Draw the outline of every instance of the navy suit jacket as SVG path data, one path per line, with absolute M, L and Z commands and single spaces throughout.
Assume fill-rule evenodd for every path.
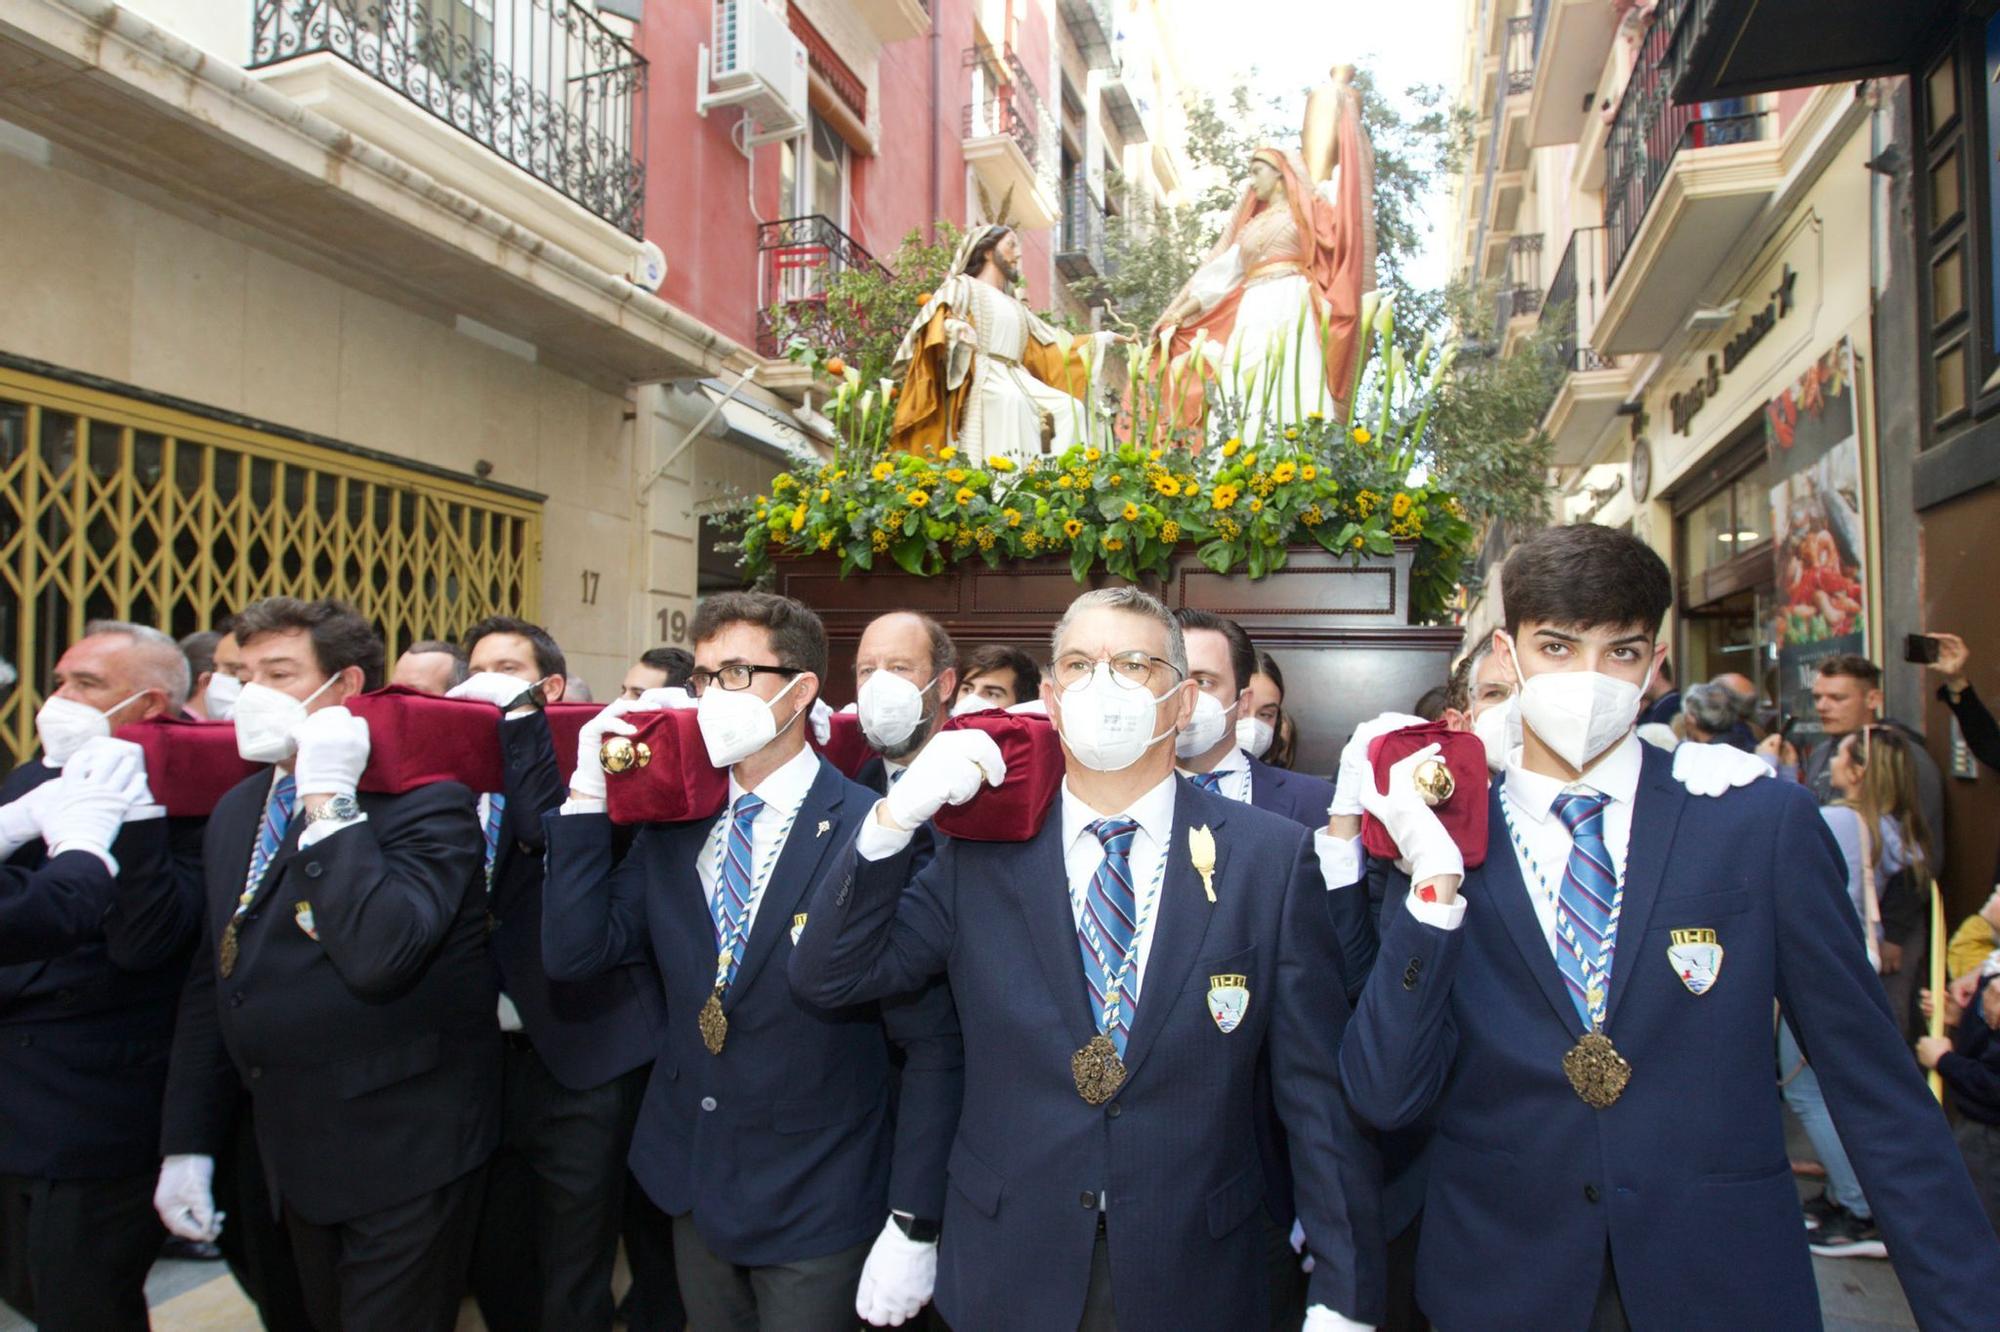
M 239 932 L 239 959 L 227 978 L 216 967 L 220 939 L 241 895 L 272 779 L 266 768 L 227 792 L 209 820 L 204 851 L 207 916 L 181 1001 L 161 1135 L 162 1155 L 224 1152 L 242 1085 L 252 1093 L 256 1135 L 274 1206 L 289 1203 L 308 1223 L 333 1224 L 379 1211 L 441 1187 L 483 1164 L 499 1142 L 500 1043 L 495 1018 L 497 992 L 487 944 L 482 840 L 470 791 L 456 783 L 436 783 L 401 795 L 359 794 L 366 820 L 300 849 L 304 811 L 296 812 Z
M 559 807 L 566 796 L 546 715 L 538 711 L 499 724 L 506 796 L 489 902 L 492 926 L 489 942 L 501 980 L 539 1057 L 559 1084 L 579 1091 L 600 1085 L 655 1059 L 664 1031 L 664 1004 L 648 967 L 641 963 L 617 967 L 582 982 L 551 981 L 543 962 L 544 816 Z
M 157 819 L 125 824 L 111 850 L 121 869 L 115 880 L 95 856 L 72 851 L 51 860 L 39 839 L 22 846 L 0 869 L 0 1174 L 59 1179 L 106 1178 L 156 1170 L 160 1107 L 179 991 L 197 930 L 200 906 L 197 857 L 202 821 Z M 10 803 L 59 775 L 38 760 L 14 770 L 0 785 L 0 804 Z
M 1488 859 L 1464 881 L 1465 919 L 1453 932 L 1424 925 L 1394 899 L 1385 909 L 1381 952 L 1340 1055 L 1346 1089 L 1361 1115 L 1386 1129 L 1437 1111 L 1418 1276 L 1418 1301 L 1439 1328 L 1538 1329 L 1587 1325 L 1608 1251 L 1634 1329 L 1815 1328 L 1820 1308 L 1787 1157 L 1773 1070 L 1773 999 L 1779 1002 L 1806 1047 L 1920 1326 L 1939 1329 L 1991 1328 L 2000 1254 L 1937 1105 L 1926 1092 L 1869 967 L 1838 851 L 1807 791 L 1790 783 L 1759 781 L 1716 798 L 1691 798 L 1671 776 L 1671 756 L 1646 746 L 1635 809 L 1605 1029 L 1632 1066 L 1631 1083 L 1610 1109 L 1592 1110 L 1569 1088 L 1560 1063 L 1583 1030 L 1524 886 L 1494 791 Z M 1684 986 L 1667 952 L 1675 929 L 1713 929 L 1724 955 L 1715 984 L 1699 996 Z
M 891 1196 L 890 1040 L 904 1041 L 911 1069 L 956 1069 L 963 1059 L 955 1024 L 938 1019 L 931 1005 L 949 1000 L 940 989 L 915 1006 L 809 1005 L 794 997 L 785 972 L 796 917 L 810 910 L 815 882 L 831 870 L 875 798 L 822 760 L 757 907 L 745 954 L 722 1005 L 730 1023 L 723 1053 L 712 1056 L 700 1039 L 696 1016 L 712 992 L 717 949 L 714 925 L 695 868 L 713 820 L 642 826 L 621 863 L 614 863 L 613 828 L 604 814 L 551 815 L 546 821 L 549 855 L 543 922 L 545 958 L 551 977 L 574 981 L 655 958 L 667 1016 L 666 1035 L 647 1088 L 631 1148 L 631 1169 L 646 1192 L 670 1216 L 690 1214 L 709 1250 L 731 1264 L 765 1266 L 825 1256 L 861 1243 L 879 1232 L 891 1207 L 935 1217 L 936 1181 L 906 1197 Z
M 1288 1129 L 1304 1225 L 1317 1260 L 1312 1299 L 1369 1322 L 1381 1316 L 1382 1282 L 1375 1153 L 1341 1101 L 1335 1056 L 1348 1009 L 1340 989 L 1322 879 L 1308 837 L 1296 824 L 1179 782 L 1174 835 L 1121 1092 L 1100 1108 L 1084 1103 L 1071 1082 L 1070 1057 L 1094 1035 L 1056 815 L 1027 843 L 946 842 L 929 866 L 911 877 L 912 852 L 870 862 L 845 849 L 839 872 L 822 881 L 792 967 L 793 985 L 807 1003 L 837 1005 L 910 988 L 947 973 L 966 1037 L 966 1097 L 950 1161 L 937 1286 L 938 1309 L 958 1329 L 1075 1327 L 1083 1311 L 1102 1192 L 1110 1231 L 1113 1294 L 1120 1324 L 1141 1328 L 1258 1326 L 1267 1319 L 1265 1230 L 1258 1220 L 1267 1185 L 1253 1126 L 1255 1070 L 1268 1050 L 1278 1108 Z M 1211 977 L 1245 975 L 1250 999 L 1240 1025 L 1225 1035 L 1209 1012 Z M 1210 827 L 1218 849 L 1212 904 L 1189 858 L 1186 828 Z
M 1276 767 L 1250 757 L 1251 789 L 1251 805 L 1280 814 L 1310 829 L 1325 827 L 1334 791 L 1333 783 L 1312 775 Z

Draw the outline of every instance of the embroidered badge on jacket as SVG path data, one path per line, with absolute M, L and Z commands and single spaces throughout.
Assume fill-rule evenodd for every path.
M 1250 999 L 1247 983 L 1247 975 L 1240 974 L 1211 975 L 1208 996 L 1209 1011 L 1219 1030 L 1226 1035 L 1232 1033 L 1244 1019 Z
M 310 902 L 302 900 L 295 903 L 294 908 L 296 925 L 308 936 L 317 942 L 319 938 L 315 926 L 313 910 Z
M 808 913 L 800 913 L 793 916 L 790 932 L 790 942 L 796 948 L 808 919 Z
M 1716 982 L 1725 952 L 1718 941 L 1716 931 L 1708 928 L 1671 930 L 1668 958 L 1677 976 L 1691 993 L 1698 996 L 1705 994 Z

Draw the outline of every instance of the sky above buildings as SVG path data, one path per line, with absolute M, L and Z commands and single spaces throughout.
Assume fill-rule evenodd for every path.
M 1202 90 L 1218 96 L 1255 72 L 1255 84 L 1289 96 L 1288 109 L 1302 107 L 1303 90 L 1323 80 L 1332 64 L 1348 62 L 1369 66 L 1381 87 L 1398 90 L 1420 83 L 1454 86 L 1458 79 L 1464 0 L 1168 0 L 1183 77 Z M 1425 209 L 1433 230 L 1425 258 L 1411 276 L 1422 285 L 1442 285 L 1448 275 L 1446 222 L 1448 199 L 1441 190 Z

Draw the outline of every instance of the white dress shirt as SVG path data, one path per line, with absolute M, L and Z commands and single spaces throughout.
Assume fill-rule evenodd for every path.
M 1250 803 L 1252 796 L 1252 777 L 1248 756 L 1239 748 L 1233 748 L 1210 770 L 1221 777 L 1219 793 L 1227 798 L 1240 803 Z M 1197 775 L 1189 771 L 1188 776 L 1192 779 Z
M 1558 796 L 1570 792 L 1594 793 L 1610 797 L 1603 814 L 1603 836 L 1621 886 L 1625 877 L 1644 742 L 1630 733 L 1576 781 L 1568 782 L 1525 769 L 1520 746 L 1510 751 L 1502 787 L 1502 799 L 1520 843 L 1509 837 L 1509 849 L 1515 854 L 1523 883 L 1553 957 L 1560 958 L 1562 946 L 1556 934 L 1556 897 L 1574 844 L 1570 832 L 1552 808 Z M 1461 925 L 1466 905 L 1462 896 L 1447 904 L 1422 902 L 1412 893 L 1405 899 L 1411 911 L 1425 923 L 1448 929 Z M 1494 835 L 1507 836 L 1507 828 L 1489 829 L 1489 845 Z
M 1172 774 L 1142 795 L 1122 813 L 1139 824 L 1127 856 L 1137 903 L 1132 968 L 1125 984 L 1135 1005 L 1139 1002 L 1153 935 L 1166 854 L 1171 842 L 1178 775 Z M 1061 792 L 1062 846 L 1074 925 L 1081 930 L 1089 885 L 1105 857 L 1105 850 L 1089 825 L 1106 817 L 1073 795 L 1065 779 Z
M 810 747 L 803 747 L 795 756 L 765 778 L 754 793 L 766 802 L 751 823 L 752 886 L 743 928 L 745 938 L 749 938 L 767 884 L 794 821 L 819 771 L 820 759 Z M 731 772 L 727 805 L 717 818 L 703 844 L 696 867 L 706 903 L 712 905 L 719 883 L 719 873 L 736 802 L 746 792 Z

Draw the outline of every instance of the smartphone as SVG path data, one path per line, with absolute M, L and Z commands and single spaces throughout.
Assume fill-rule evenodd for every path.
M 1795 716 L 1787 716 L 1782 719 L 1779 731 L 1780 738 L 1789 744 L 1792 732 L 1799 719 Z
M 1934 664 L 1939 660 L 1940 644 L 1936 639 L 1924 634 L 1911 634 L 1906 636 L 1904 658 L 1906 662 L 1918 664 Z

